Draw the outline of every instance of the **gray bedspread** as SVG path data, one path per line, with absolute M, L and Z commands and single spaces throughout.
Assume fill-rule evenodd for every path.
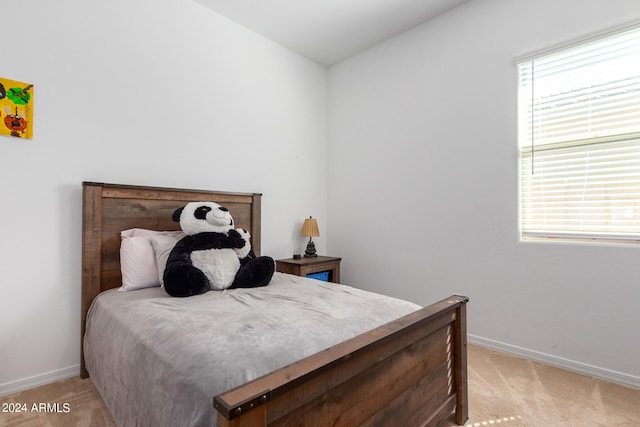
M 92 379 L 118 426 L 215 426 L 215 411 L 212 406 L 212 397 L 216 395 L 420 308 L 415 304 L 353 288 L 276 272 L 270 285 L 263 288 L 212 291 L 203 295 L 186 298 L 172 298 L 158 287 L 126 292 L 106 291 L 97 297 L 89 310 L 84 345 L 85 363 Z

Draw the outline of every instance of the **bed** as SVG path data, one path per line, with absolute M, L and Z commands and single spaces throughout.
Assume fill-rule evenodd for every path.
M 117 424 L 127 425 L 308 426 L 384 426 L 463 425 L 467 420 L 466 297 L 455 295 L 423 308 L 401 301 L 346 286 L 321 282 L 277 272 L 271 284 L 264 288 L 230 290 L 186 298 L 170 298 L 158 287 L 119 293 L 122 280 L 120 261 L 120 231 L 135 228 L 168 231 L 180 229 L 171 219 L 172 211 L 190 201 L 214 201 L 230 209 L 237 226 L 250 230 L 255 255 L 261 254 L 261 194 L 150 187 L 84 182 L 83 193 L 81 377 L 91 377 Z M 186 334 L 174 328 L 179 323 L 194 324 L 196 318 L 216 319 L 210 316 L 224 317 L 224 322 L 208 320 L 209 330 Z M 228 378 L 211 380 L 213 371 L 222 371 Z M 237 359 L 241 368 L 227 368 L 228 359 Z M 205 361 L 181 358 L 200 352 Z M 167 365 L 167 359 L 179 360 L 180 369 Z M 269 337 L 263 329 L 252 330 L 258 326 L 275 331 Z M 198 343 L 212 339 L 211 347 L 192 344 Z M 244 359 L 245 353 L 256 353 L 258 358 Z

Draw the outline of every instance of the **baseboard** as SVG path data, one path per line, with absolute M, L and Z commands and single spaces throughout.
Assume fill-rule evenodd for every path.
M 640 389 L 640 377 L 609 370 L 562 358 L 527 349 L 472 335 L 468 335 L 468 343 L 510 354 L 560 368 L 623 385 L 635 388 Z
M 640 389 L 640 377 L 630 375 L 593 366 L 508 344 L 468 334 L 468 343 L 510 354 L 586 375 L 635 388 Z M 7 383 L 0 384 L 0 397 L 37 387 L 43 385 L 80 375 L 80 365 L 74 365 L 69 367 L 35 376 Z
M 3 396 L 26 390 L 43 385 L 80 375 L 80 365 L 79 364 L 35 376 L 24 379 L 14 381 L 2 384 L 0 384 L 0 396 Z

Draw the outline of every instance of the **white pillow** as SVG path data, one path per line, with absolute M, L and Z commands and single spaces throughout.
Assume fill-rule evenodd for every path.
M 162 289 L 164 289 L 164 284 L 163 277 L 167 262 L 168 257 L 171 251 L 175 246 L 178 240 L 185 236 L 181 231 L 182 235 L 176 239 L 175 236 L 164 234 L 156 234 L 149 237 L 155 254 L 155 258 L 157 275 L 156 280 L 158 280 Z
M 184 236 L 183 231 L 158 231 L 134 228 L 134 229 L 125 230 L 121 232 L 120 260 L 122 277 L 122 286 L 118 289 L 121 291 L 126 291 L 150 287 L 159 286 L 157 262 L 152 244 L 150 240 L 152 236 L 160 235 L 169 237 L 173 239 L 174 244 Z

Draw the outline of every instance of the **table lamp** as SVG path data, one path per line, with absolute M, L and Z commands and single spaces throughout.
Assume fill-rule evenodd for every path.
M 307 218 L 309 219 L 305 219 L 301 231 L 301 236 L 309 237 L 309 241 L 306 248 L 305 252 L 304 257 L 317 257 L 315 246 L 312 241 L 312 237 L 320 237 L 319 230 L 317 220 L 311 217 Z

